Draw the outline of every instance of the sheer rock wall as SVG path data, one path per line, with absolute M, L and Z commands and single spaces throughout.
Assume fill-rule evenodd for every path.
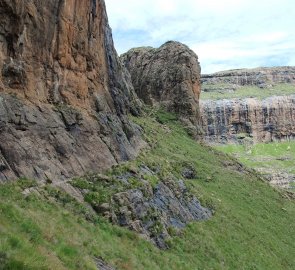
M 134 157 L 143 144 L 139 129 L 127 119 L 127 113 L 139 114 L 140 103 L 134 91 L 129 74 L 121 65 L 113 45 L 111 30 L 108 23 L 104 1 L 100 0 L 53 0 L 49 1 L 41 0 L 0 0 L 0 180 L 27 177 L 44 180 L 48 179 L 54 181 L 64 179 L 91 171 L 97 172 L 108 168 L 117 163 Z

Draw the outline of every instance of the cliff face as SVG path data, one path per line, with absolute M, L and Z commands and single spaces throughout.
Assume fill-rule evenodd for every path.
M 295 67 L 275 67 L 271 68 L 242 69 L 223 71 L 211 74 L 203 74 L 201 79 L 202 85 L 202 91 L 209 91 L 216 90 L 220 89 L 220 84 L 225 86 L 225 90 L 235 90 L 240 86 L 249 85 L 253 85 L 257 86 L 261 88 L 266 88 L 272 86 L 273 84 L 288 83 L 295 83 Z
M 295 67 L 275 67 L 273 68 L 263 68 L 234 70 L 219 72 L 209 75 L 202 75 L 202 91 L 206 92 L 210 92 L 211 97 L 218 96 L 244 96 L 245 98 L 237 98 L 217 100 L 202 100 L 201 105 L 202 124 L 205 132 L 206 140 L 218 142 L 236 141 L 241 137 L 248 136 L 253 137 L 253 142 L 267 142 L 279 140 L 286 140 L 294 138 L 295 134 L 295 95 Z M 272 95 L 272 93 L 279 92 L 287 96 L 271 96 L 263 99 L 249 98 L 257 93 L 260 97 Z
M 10 179 L 23 176 L 41 179 L 57 180 L 83 174 L 88 171 L 101 171 L 121 161 L 134 157 L 142 144 L 137 127 L 127 120 L 126 113 L 138 114 L 140 103 L 136 97 L 128 72 L 121 66 L 114 48 L 110 29 L 108 25 L 104 1 L 100 0 L 79 1 L 75 0 L 55 0 L 49 1 L 41 0 L 0 0 L 0 137 L 0 179 Z
M 197 123 L 199 118 L 200 73 L 200 67 L 197 55 L 185 45 L 177 42 L 170 41 L 157 48 L 147 47 L 132 49 L 120 57 L 128 70 L 129 70 L 136 93 L 145 103 L 155 106 L 161 106 L 169 111 L 174 112 L 189 119 L 194 123 Z
M 211 101 L 203 101 L 201 104 L 201 111 L 203 127 L 206 139 L 210 141 L 220 142 L 235 141 L 244 137 L 244 135 L 253 137 L 254 142 L 266 142 L 280 140 L 295 139 L 295 95 L 290 96 L 285 96 L 278 97 L 276 96 L 260 100 L 252 98 Z

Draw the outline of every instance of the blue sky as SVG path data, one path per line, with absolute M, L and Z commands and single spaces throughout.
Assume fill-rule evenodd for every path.
M 295 65 L 295 0 L 289 0 L 193 0 L 105 0 L 110 24 L 112 28 L 115 45 L 119 54 L 123 53 L 132 47 L 145 46 L 157 47 L 169 40 L 176 40 L 186 44 L 198 54 L 202 69 L 202 73 L 210 73 L 222 70 L 237 68 L 251 68 L 261 66 L 272 66 Z

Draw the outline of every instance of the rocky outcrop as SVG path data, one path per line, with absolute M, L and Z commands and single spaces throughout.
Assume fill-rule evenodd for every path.
M 111 266 L 110 266 L 107 264 L 106 263 L 103 259 L 99 258 L 95 258 L 96 265 L 98 270 L 115 270 L 115 268 Z
M 274 170 L 268 170 L 266 173 L 266 170 L 260 169 L 259 172 L 263 174 L 265 178 L 269 181 L 271 185 L 282 188 L 287 189 L 294 190 L 295 176 L 294 174 L 291 174 L 287 172 Z
M 200 73 L 200 67 L 197 55 L 185 45 L 177 42 L 170 41 L 158 48 L 146 47 L 132 49 L 120 57 L 130 73 L 135 90 L 139 98 L 143 100 L 146 104 L 163 107 L 169 111 L 174 112 L 191 120 L 192 122 L 197 123 L 199 118 Z
M 252 137 L 254 142 L 267 142 L 294 139 L 295 137 L 295 95 L 290 96 L 276 96 L 260 100 L 252 98 L 210 101 L 203 101 L 201 104 L 201 111 L 203 127 L 205 133 L 205 137 L 208 141 L 224 143 L 228 141 L 237 141 L 246 137 Z
M 257 86 L 261 88 L 266 88 L 270 87 L 275 84 L 288 83 L 295 83 L 295 67 L 288 66 L 284 67 L 261 68 L 251 69 L 240 69 L 217 72 L 212 74 L 203 74 L 201 77 L 202 87 L 202 91 L 206 92 L 209 91 L 215 91 L 219 90 L 226 91 L 234 91 L 241 86 L 248 85 Z
M 77 1 L 73 0 L 55 0 L 49 1 L 32 0 L 28 1 L 18 0 L 0 0 L 0 170 L 0 180 L 27 177 L 55 181 L 83 174 L 88 171 L 100 171 L 120 162 L 134 157 L 142 145 L 139 135 L 139 128 L 127 120 L 126 113 L 138 114 L 140 105 L 133 88 L 129 74 L 120 63 L 113 45 L 111 31 L 108 25 L 104 1 L 98 0 Z
M 212 216 L 213 211 L 202 206 L 197 198 L 188 191 L 184 179 L 179 179 L 171 174 L 171 176 L 163 178 L 160 177 L 160 171 L 154 171 L 142 164 L 141 166 L 113 177 L 101 175 L 89 175 L 77 180 L 74 179 L 71 184 L 82 192 L 86 201 L 90 203 L 95 211 L 109 220 L 113 223 L 127 228 L 136 232 L 144 238 L 150 241 L 160 248 L 168 248 L 167 240 L 184 228 L 187 223 L 194 221 L 207 220 Z M 158 180 L 153 184 L 146 179 L 151 177 Z M 191 178 L 191 174 L 186 176 Z
M 111 220 L 116 224 L 127 227 L 143 236 L 145 238 L 149 239 L 160 248 L 167 248 L 166 240 L 170 238 L 173 234 L 173 230 L 176 232 L 184 228 L 186 224 L 195 220 L 205 220 L 211 217 L 212 213 L 209 209 L 202 207 L 198 199 L 190 194 L 181 180 L 167 179 L 161 182 L 153 189 L 151 185 L 139 178 L 139 181 L 143 181 L 143 188 L 139 189 L 132 189 L 114 195 L 112 199 L 112 208 Z

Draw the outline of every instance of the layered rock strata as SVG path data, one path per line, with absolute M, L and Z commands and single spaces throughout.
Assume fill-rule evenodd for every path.
M 260 100 L 253 98 L 210 101 L 203 101 L 201 104 L 201 108 L 202 122 L 206 140 L 214 142 L 224 143 L 230 141 L 237 141 L 248 136 L 252 138 L 254 142 L 265 142 L 287 140 L 295 138 L 295 95 L 289 96 L 275 96 Z
M 200 67 L 197 55 L 185 45 L 178 42 L 170 41 L 158 48 L 144 47 L 132 49 L 120 57 L 130 73 L 135 90 L 139 98 L 143 100 L 146 104 L 152 105 L 158 107 L 162 107 L 169 111 L 176 113 L 188 119 L 193 123 L 197 123 L 199 119 L 199 106 L 200 84 Z
M 24 177 L 55 181 L 83 174 L 88 171 L 100 171 L 120 162 L 134 157 L 142 145 L 138 128 L 127 120 L 127 113 L 138 114 L 140 105 L 135 93 L 128 73 L 120 63 L 113 45 L 111 32 L 107 19 L 104 0 L 71 1 L 57 0 L 48 1 L 32 0 L 28 1 L 20 0 L 0 0 L 0 151 L 0 180 Z
M 211 74 L 203 74 L 201 77 L 202 87 L 202 91 L 213 91 L 220 90 L 220 87 L 222 87 L 224 91 L 233 91 L 242 86 L 246 85 L 257 86 L 261 88 L 266 88 L 270 87 L 275 84 L 288 83 L 295 83 L 295 67 L 287 66 L 285 67 L 259 68 L 251 69 L 241 69 L 224 71 L 218 72 Z

